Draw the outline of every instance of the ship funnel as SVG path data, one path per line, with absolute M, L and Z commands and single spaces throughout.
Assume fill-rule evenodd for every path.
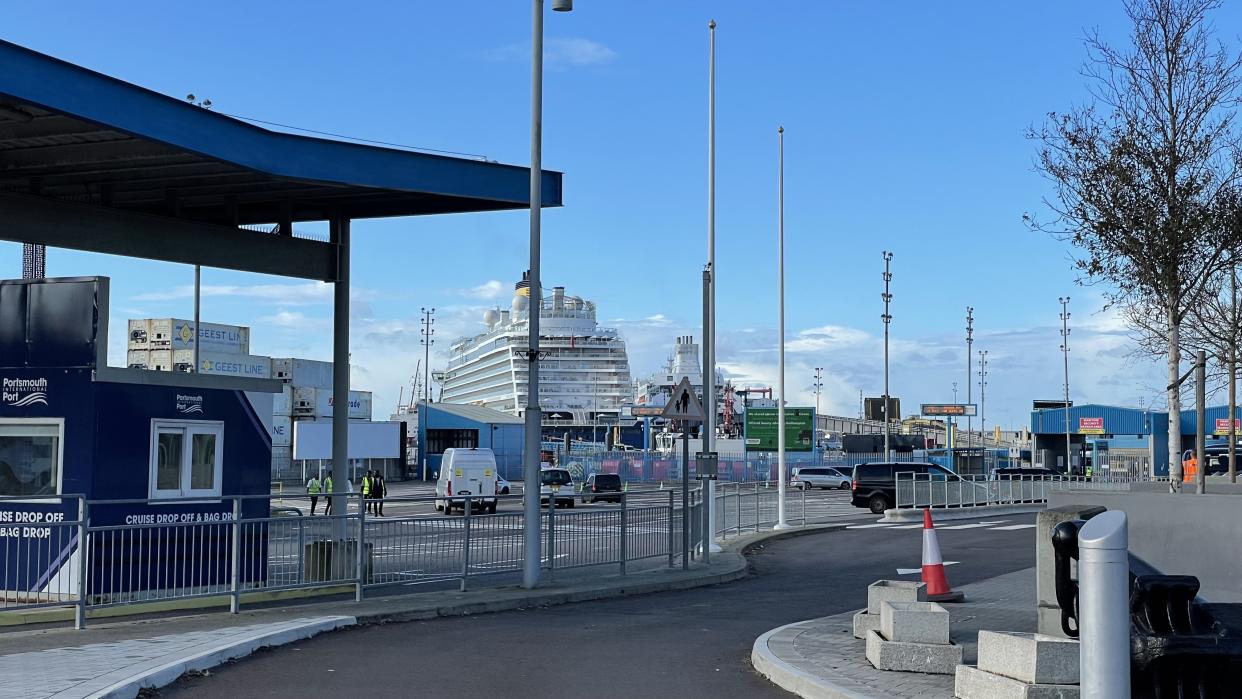
M 499 313 L 499 322 L 502 326 L 506 326 L 510 324 L 510 310 L 501 310 Z
M 553 288 L 553 310 L 561 310 L 564 308 L 565 294 L 565 288 L 562 286 L 557 286 Z

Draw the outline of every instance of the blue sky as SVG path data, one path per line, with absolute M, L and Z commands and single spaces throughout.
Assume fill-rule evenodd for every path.
M 1089 27 L 1123 41 L 1126 29 L 1119 2 L 685 2 L 579 0 L 575 13 L 547 15 L 544 166 L 565 172 L 565 208 L 544 212 L 544 283 L 598 301 L 602 322 L 624 330 L 636 376 L 655 371 L 679 334 L 698 333 L 700 275 L 705 256 L 707 19 L 717 19 L 719 358 L 738 383 L 776 382 L 776 127 L 786 126 L 787 382 L 791 402 L 811 403 L 812 366 L 825 366 L 824 407 L 841 414 L 857 413 L 858 391 L 881 393 L 881 249 L 894 250 L 892 391 L 909 409 L 921 402 L 951 400 L 954 380 L 965 393 L 964 307 L 975 306 L 977 349 L 989 349 L 988 422 L 1016 426 L 1026 421 L 1031 399 L 1061 395 L 1058 295 L 1072 295 L 1071 384 L 1075 401 L 1135 403 L 1158 395 L 1159 367 L 1127 359 L 1126 332 L 1113 314 L 1102 311 L 1102 289 L 1077 287 L 1068 246 L 1023 227 L 1022 212 L 1039 211 L 1047 186 L 1032 169 L 1035 147 L 1023 134 L 1047 113 L 1085 100 L 1082 37 Z M 36 2 L 7 6 L 0 37 L 180 98 L 190 92 L 213 101 L 216 111 L 371 139 L 477 154 L 512 164 L 529 161 L 529 4 L 478 0 L 471 2 L 368 3 L 349 7 L 327 2 L 64 3 L 53 17 Z M 525 212 L 359 222 L 354 229 L 354 384 L 375 392 L 377 413 L 390 409 L 419 359 L 418 308 L 439 308 L 437 355 L 443 358 L 450 338 L 482 329 L 478 319 L 489 305 L 503 304 L 527 260 Z M 322 285 L 206 269 L 204 319 L 251 325 L 254 353 L 329 358 L 330 290 Z M 52 275 L 105 274 L 112 277 L 114 330 L 126 316 L 189 316 L 190 267 L 52 249 L 47 264 Z M 0 243 L 0 269 L 20 273 L 20 246 Z M 1233 2 L 1214 18 L 1221 28 L 1242 26 L 1242 10 Z M 123 361 L 121 332 L 114 332 L 114 362 Z

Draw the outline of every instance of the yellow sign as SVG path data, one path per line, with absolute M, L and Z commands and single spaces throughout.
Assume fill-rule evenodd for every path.
M 485 469 L 484 472 L 484 477 L 491 477 L 492 473 L 491 469 Z
M 459 478 L 463 477 L 463 473 L 462 469 L 458 468 L 454 470 L 454 475 Z

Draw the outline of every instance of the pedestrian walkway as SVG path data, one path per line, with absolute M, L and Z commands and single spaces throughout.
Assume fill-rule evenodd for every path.
M 134 697 L 142 688 L 164 686 L 187 672 L 209 668 L 249 654 L 258 648 L 292 642 L 356 623 L 353 616 L 320 616 L 123 640 L 46 649 L 0 656 L 0 699 L 83 699 L 95 697 Z
M 900 699 L 929 699 L 954 697 L 954 676 L 878 671 L 865 658 L 865 641 L 853 638 L 853 612 L 795 623 L 775 629 L 757 639 L 752 650 L 752 661 L 757 671 L 779 686 L 802 697 L 856 699 L 868 697 Z M 1029 568 L 961 587 L 969 601 L 961 604 L 943 604 L 951 616 L 951 642 L 963 646 L 963 663 L 976 664 L 978 630 L 1034 632 L 1036 625 L 1034 568 Z

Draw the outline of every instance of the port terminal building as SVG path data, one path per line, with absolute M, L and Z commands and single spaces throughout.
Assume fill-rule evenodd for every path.
M 1038 409 L 1031 411 L 1032 458 L 1034 463 L 1064 472 L 1080 472 L 1085 464 L 1107 464 L 1110 457 L 1125 456 L 1133 462 L 1145 465 L 1147 474 L 1158 477 L 1169 475 L 1168 445 L 1169 411 L 1096 404 L 1083 404 L 1064 407 Z M 1206 408 L 1205 428 L 1208 445 L 1226 443 L 1229 431 L 1229 410 L 1226 405 Z M 1196 432 L 1196 412 L 1192 409 L 1180 411 L 1179 418 L 1182 451 L 1193 448 Z M 1233 415 L 1238 433 L 1242 433 L 1242 408 Z M 1066 464 L 1066 439 L 1068 431 L 1070 463 Z

